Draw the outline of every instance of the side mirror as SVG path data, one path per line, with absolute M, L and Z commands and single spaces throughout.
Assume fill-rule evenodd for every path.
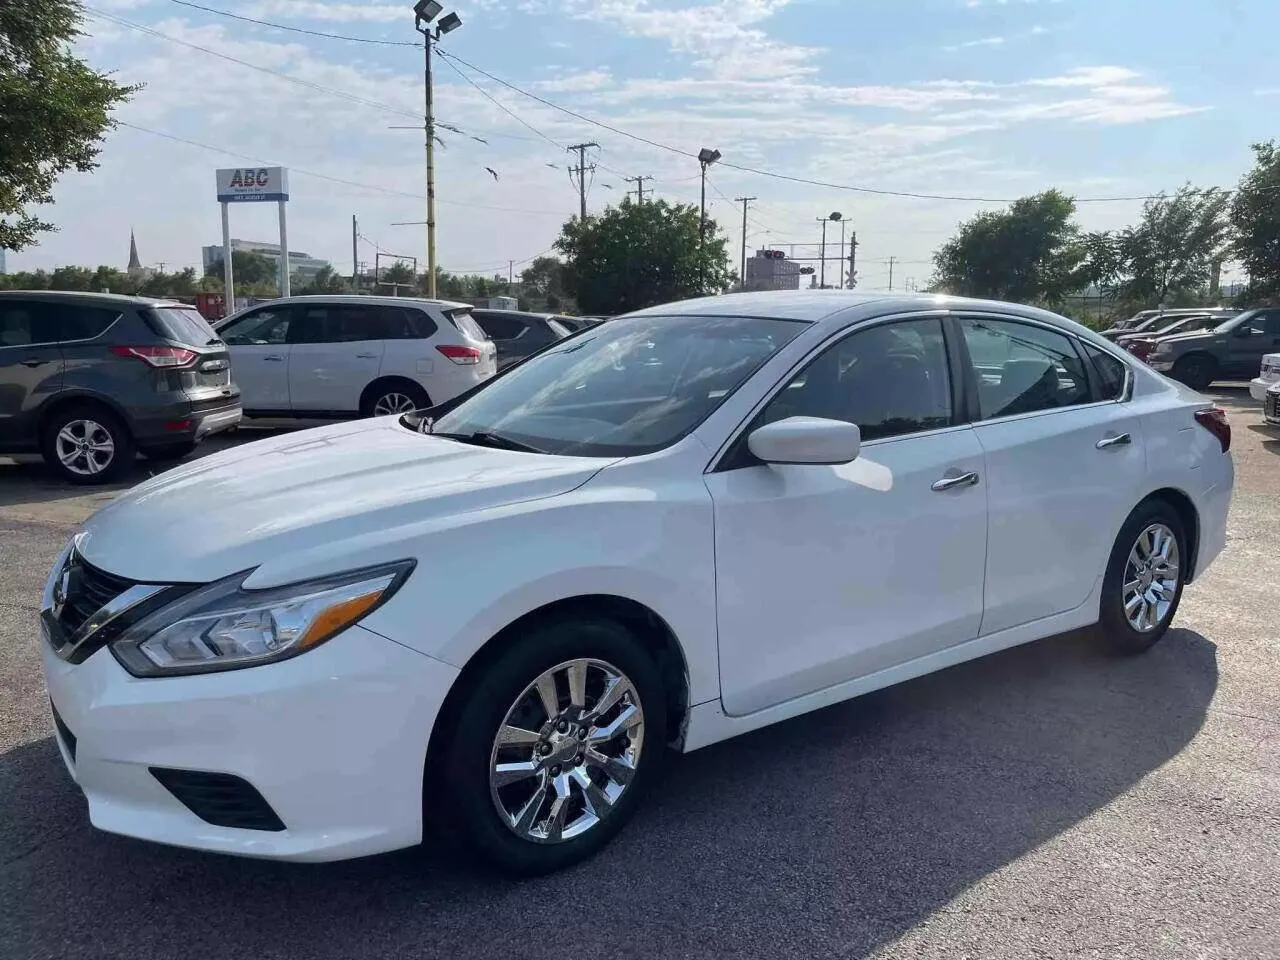
M 857 425 L 848 422 L 815 417 L 792 417 L 757 428 L 748 436 L 748 447 L 752 454 L 766 463 L 777 464 L 834 465 L 849 463 L 857 458 L 860 448 L 860 431 Z
M 1251 326 L 1243 325 L 1235 329 L 1235 336 L 1238 338 L 1247 338 L 1253 336 L 1254 332 Z

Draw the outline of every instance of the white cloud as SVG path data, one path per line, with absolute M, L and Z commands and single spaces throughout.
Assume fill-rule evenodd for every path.
M 1000 46 L 1006 44 L 1006 38 L 1002 36 L 992 36 L 964 42 L 942 48 L 947 51 L 955 51 L 978 47 L 985 47 Z
M 398 21 L 408 22 L 411 15 L 411 5 L 403 5 L 372 3 L 332 2 L 328 0 L 258 0 L 237 11 L 244 15 L 261 19 L 270 17 L 333 22 L 378 22 L 382 23 Z
M 539 81 L 532 85 L 541 91 L 550 92 L 580 93 L 597 91 L 613 85 L 613 75 L 606 69 L 596 69 L 580 72 L 569 72 L 550 80 Z

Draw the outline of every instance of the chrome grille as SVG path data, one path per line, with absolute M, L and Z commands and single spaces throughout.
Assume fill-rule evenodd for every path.
M 77 552 L 73 551 L 64 567 L 59 584 L 61 588 L 61 609 L 55 608 L 55 615 L 59 623 L 69 634 L 73 634 L 93 615 L 111 601 L 134 585 L 133 581 L 107 573 L 86 562 Z

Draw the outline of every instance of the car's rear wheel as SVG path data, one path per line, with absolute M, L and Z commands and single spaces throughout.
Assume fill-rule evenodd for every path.
M 420 385 L 406 380 L 377 382 L 366 391 L 362 404 L 362 413 L 366 416 L 379 416 L 398 415 L 429 407 L 430 401 L 428 394 Z
M 1172 374 L 1173 378 L 1198 391 L 1203 391 L 1211 385 L 1217 374 L 1217 363 L 1212 357 L 1201 354 L 1197 354 L 1179 359 L 1173 367 Z
M 1178 513 L 1166 501 L 1154 500 L 1142 504 L 1130 515 L 1115 542 L 1104 580 L 1099 624 L 1103 638 L 1111 648 L 1120 653 L 1139 653 L 1150 649 L 1165 635 L 1180 603 L 1185 565 L 1189 560 L 1185 531 Z
M 621 625 L 605 620 L 559 622 L 530 631 L 489 666 L 469 690 L 446 741 L 443 776 L 426 786 L 428 808 L 444 807 L 466 842 L 495 867 L 514 874 L 539 874 L 563 868 L 596 853 L 626 824 L 655 775 L 666 746 L 666 702 L 660 674 L 648 652 Z
M 112 411 L 100 404 L 82 404 L 58 410 L 45 422 L 42 438 L 42 454 L 47 464 L 64 479 L 72 483 L 86 485 L 106 483 L 118 478 L 135 460 L 136 449 L 128 429 Z

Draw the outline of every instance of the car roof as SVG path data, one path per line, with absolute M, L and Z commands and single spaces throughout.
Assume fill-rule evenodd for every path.
M 192 306 L 166 297 L 137 296 L 85 291 L 23 290 L 0 290 L 0 299 L 12 299 L 10 298 L 55 300 L 62 299 L 79 299 L 119 305 L 148 306 L 169 306 L 196 309 Z
M 808 290 L 804 291 L 772 291 L 737 293 L 689 300 L 647 308 L 625 316 L 745 316 L 791 320 L 817 323 L 855 310 L 864 317 L 929 310 L 977 310 L 1039 318 L 1058 325 L 1066 323 L 1075 328 L 1074 322 L 1040 308 L 998 301 L 933 294 L 890 291 Z
M 398 297 L 352 294 L 311 294 L 266 300 L 254 306 L 261 306 L 271 303 L 345 303 L 387 305 L 424 304 L 447 309 L 471 309 L 472 305 L 467 303 L 421 297 Z

